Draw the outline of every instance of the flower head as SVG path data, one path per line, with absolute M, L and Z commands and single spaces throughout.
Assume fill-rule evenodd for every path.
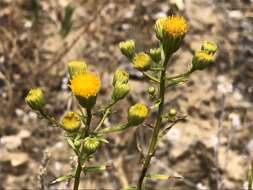
M 89 72 L 88 73 L 84 73 L 76 76 L 69 82 L 71 83 L 70 87 L 74 95 L 77 96 L 85 98 L 88 98 L 92 96 L 96 96 L 98 92 L 100 89 L 100 81 L 96 74 Z
M 135 41 L 133 40 L 126 40 L 128 41 L 124 41 L 119 43 L 119 47 L 122 53 L 122 54 L 131 59 L 133 57 L 135 50 Z
M 149 87 L 147 91 L 152 98 L 156 93 L 156 88 L 152 86 L 150 87 Z
M 204 42 L 203 43 L 201 47 L 201 50 L 209 54 L 214 55 L 217 50 L 218 49 L 216 44 L 213 42 L 206 41 Z
M 113 79 L 113 85 L 114 87 L 116 83 L 128 83 L 129 78 L 129 74 L 125 71 L 121 69 L 117 69 L 114 74 Z
M 25 99 L 25 101 L 32 109 L 37 110 L 41 110 L 45 104 L 45 100 L 43 91 L 39 88 L 35 88 L 37 89 L 31 89 Z
M 181 16 L 173 16 L 175 15 L 167 17 L 164 21 L 163 19 L 162 25 L 164 33 L 174 38 L 180 38 L 184 36 L 187 33 L 188 29 L 188 25 L 185 19 Z
M 206 68 L 209 64 L 214 62 L 214 57 L 211 55 L 203 51 L 198 51 L 198 53 L 197 51 L 193 57 L 192 63 L 192 67 L 191 69 L 192 71 L 197 70 L 202 70 Z
M 85 108 L 87 109 L 91 109 L 95 104 L 96 102 L 96 98 L 97 94 L 100 89 L 100 81 L 96 74 L 89 72 L 75 76 L 70 82 L 70 87 L 73 93 L 76 97 L 81 105 Z
M 70 132 L 78 130 L 81 125 L 81 120 L 78 114 L 74 112 L 70 111 L 70 112 L 65 113 L 62 120 L 61 125 L 61 127 L 65 130 Z
M 132 126 L 138 125 L 142 123 L 144 121 L 148 114 L 148 109 L 145 105 L 141 103 L 138 103 L 130 107 L 129 111 L 128 112 L 128 124 Z
M 86 137 L 83 142 L 83 146 L 86 153 L 91 154 L 95 152 L 99 146 L 100 145 L 100 141 L 95 137 Z
M 188 30 L 188 25 L 186 21 L 183 17 L 179 16 L 172 15 L 172 16 L 160 18 L 156 21 L 155 27 L 156 33 L 157 38 L 161 41 L 165 55 L 174 53 L 174 52 L 178 50 L 184 37 Z
M 118 101 L 126 97 L 126 96 L 129 92 L 130 91 L 130 87 L 128 83 L 123 83 L 117 82 L 114 87 L 112 94 L 112 98 L 114 101 Z
M 161 59 L 161 49 L 159 48 L 152 48 L 151 50 L 150 48 L 149 54 L 151 58 L 155 63 L 159 63 Z
M 145 71 L 149 69 L 151 65 L 151 59 L 149 55 L 143 52 L 136 54 L 133 59 L 133 62 L 134 68 L 140 71 Z

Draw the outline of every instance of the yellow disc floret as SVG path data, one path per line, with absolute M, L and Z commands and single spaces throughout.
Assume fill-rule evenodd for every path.
M 69 82 L 71 83 L 70 87 L 74 95 L 80 97 L 85 98 L 89 98 L 93 96 L 96 96 L 98 92 L 100 89 L 100 81 L 96 74 L 94 73 L 88 72 L 76 76 Z
M 188 29 L 188 25 L 185 19 L 181 16 L 174 16 L 174 15 L 166 18 L 162 23 L 163 27 L 163 31 L 168 35 L 173 37 L 174 38 L 182 37 L 187 33 Z

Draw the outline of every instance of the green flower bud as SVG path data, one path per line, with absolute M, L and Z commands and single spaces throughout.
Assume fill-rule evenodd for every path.
M 128 83 L 124 84 L 126 83 L 121 83 L 117 82 L 114 87 L 112 95 L 112 99 L 115 101 L 118 101 L 124 98 L 125 98 L 125 96 L 129 93 L 130 89 L 129 85 Z
M 201 47 L 201 50 L 207 53 L 207 54 L 214 55 L 216 53 L 217 49 L 217 45 L 213 42 L 206 41 L 204 42 L 203 43 Z
M 133 59 L 133 64 L 134 68 L 140 71 L 146 71 L 150 68 L 151 64 L 151 59 L 149 55 L 143 52 L 136 54 Z
M 130 59 L 132 59 L 133 56 L 135 52 L 135 41 L 133 40 L 126 40 L 128 41 L 124 41 L 119 43 L 119 47 L 123 55 L 124 55 Z
M 77 148 L 79 148 L 81 144 L 81 143 L 80 139 L 76 139 L 78 140 L 74 140 L 74 146 Z
M 129 74 L 125 71 L 121 69 L 117 69 L 114 74 L 113 79 L 113 85 L 114 87 L 116 83 L 128 83 L 129 78 Z
M 89 154 L 91 154 L 95 152 L 98 148 L 100 144 L 100 141 L 95 137 L 86 137 L 83 142 L 83 147 L 85 152 Z
M 155 87 L 149 87 L 148 90 L 149 95 L 153 97 L 155 95 L 156 91 Z
M 67 112 L 66 112 L 63 117 L 61 123 L 61 127 L 65 130 L 69 132 L 73 132 L 78 130 L 80 128 L 81 124 L 81 120 L 80 116 L 76 113 L 71 111 Z
M 35 89 L 31 89 L 25 99 L 25 101 L 32 109 L 36 110 L 40 110 L 44 107 L 45 103 L 45 100 L 43 91 L 39 88 Z
M 74 60 L 75 61 L 71 61 L 67 63 L 68 71 L 71 79 L 75 76 L 79 74 L 82 74 L 88 71 L 86 70 L 88 69 L 86 63 L 84 61 L 80 61 Z
M 154 62 L 159 63 L 161 59 L 161 49 L 159 48 L 154 48 L 149 50 L 151 51 L 149 53 L 151 58 Z
M 128 125 L 133 126 L 135 126 L 141 124 L 146 118 L 148 114 L 148 109 L 145 105 L 141 103 L 138 103 L 130 107 L 130 109 L 128 111 Z
M 210 64 L 214 62 L 214 59 L 212 55 L 210 55 L 203 51 L 199 51 L 197 52 L 196 52 L 194 56 L 193 56 L 191 68 L 192 71 L 198 70 L 202 70 L 204 69 Z
M 163 18 L 158 18 L 156 21 L 155 26 L 155 30 L 157 38 L 161 41 L 162 41 L 163 37 L 163 27 L 165 20 L 166 22 L 166 17 L 161 17 Z

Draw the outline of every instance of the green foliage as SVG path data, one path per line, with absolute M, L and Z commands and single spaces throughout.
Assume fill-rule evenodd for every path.
M 60 33 L 63 38 L 64 38 L 68 35 L 71 30 L 73 24 L 72 19 L 73 13 L 74 15 L 75 8 L 70 5 L 67 5 L 64 9 L 64 14 L 63 18 L 61 22 L 61 28 Z

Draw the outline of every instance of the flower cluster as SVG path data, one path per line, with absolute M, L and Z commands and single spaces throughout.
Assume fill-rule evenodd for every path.
M 81 172 L 86 175 L 87 171 L 98 172 L 108 168 L 104 166 L 88 166 L 88 162 L 99 149 L 100 145 L 104 143 L 110 143 L 107 139 L 107 134 L 118 132 L 137 127 L 141 125 L 151 127 L 153 130 L 147 152 L 142 163 L 140 175 L 136 186 L 125 189 L 139 190 L 143 189 L 144 178 L 163 179 L 168 179 L 168 176 L 163 174 L 147 174 L 152 158 L 155 154 L 158 142 L 175 124 L 184 118 L 175 108 L 170 108 L 166 112 L 165 92 L 171 87 L 175 87 L 186 82 L 190 75 L 198 70 L 202 70 L 214 62 L 214 57 L 217 50 L 217 44 L 205 40 L 200 49 L 195 52 L 187 70 L 175 76 L 167 75 L 167 66 L 171 57 L 180 47 L 189 28 L 186 20 L 181 16 L 171 16 L 160 18 L 155 22 L 155 30 L 159 45 L 146 51 L 137 52 L 134 39 L 119 42 L 119 48 L 124 56 L 131 62 L 133 67 L 152 83 L 146 91 L 151 99 L 151 109 L 156 110 L 156 120 L 153 124 L 144 122 L 149 114 L 149 109 L 145 104 L 137 102 L 128 108 L 128 115 L 124 122 L 114 125 L 105 127 L 104 123 L 106 119 L 113 114 L 112 110 L 115 104 L 127 97 L 130 92 L 129 75 L 124 69 L 117 69 L 113 75 L 111 96 L 107 103 L 100 109 L 96 109 L 96 101 L 101 88 L 101 82 L 98 75 L 90 71 L 86 62 L 78 60 L 68 62 L 69 85 L 71 92 L 79 105 L 79 110 L 67 111 L 59 122 L 55 117 L 48 113 L 45 107 L 46 101 L 43 91 L 39 88 L 30 90 L 25 99 L 26 102 L 33 110 L 38 112 L 52 124 L 64 130 L 66 141 L 77 156 L 77 164 L 74 175 L 63 176 L 55 180 L 57 182 L 74 178 L 74 183 L 73 190 L 78 190 Z M 95 117 L 99 117 L 93 123 L 92 120 Z M 164 123 L 170 123 L 168 128 Z

